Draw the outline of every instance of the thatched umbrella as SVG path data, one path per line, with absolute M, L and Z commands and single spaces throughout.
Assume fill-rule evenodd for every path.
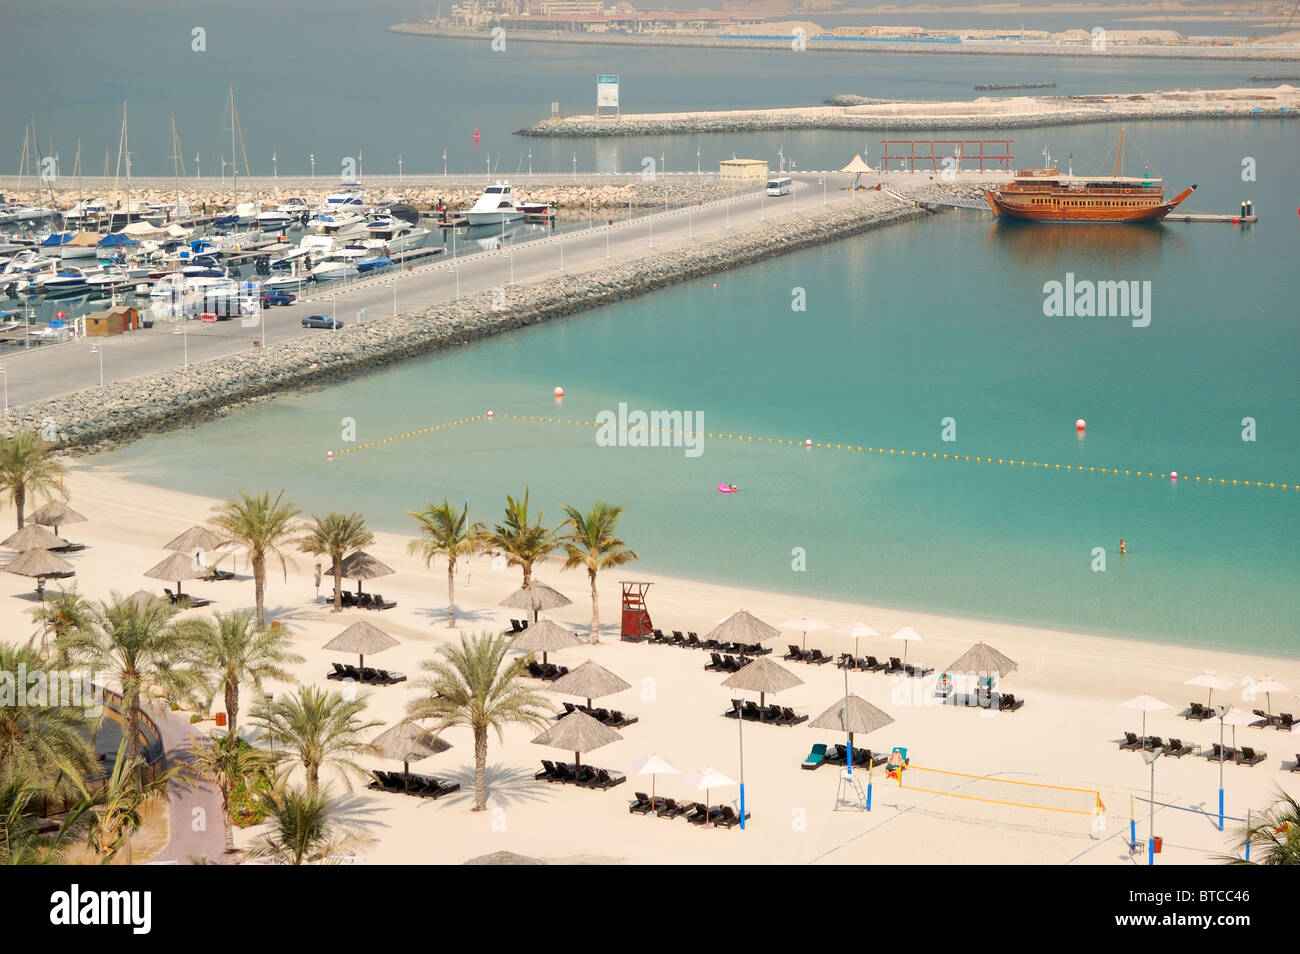
M 729 688 L 760 692 L 760 708 L 765 704 L 765 695 L 769 692 L 774 693 L 803 684 L 803 680 L 766 656 L 759 656 L 723 681 L 722 685 Z
M 450 749 L 451 745 L 412 720 L 403 720 L 372 739 L 369 746 L 381 757 L 403 762 L 404 769 L 404 782 L 409 789 L 409 765 Z
M 206 575 L 205 569 L 196 565 L 194 557 L 188 554 L 173 552 L 149 570 L 145 572 L 144 576 L 165 581 L 177 580 L 177 597 L 182 596 L 181 583 L 185 580 L 200 579 Z
M 536 622 L 540 611 L 553 609 L 572 604 L 571 600 L 550 586 L 533 578 L 528 588 L 522 587 L 498 604 L 506 608 L 521 609 L 532 613 L 533 621 Z
M 462 864 L 467 865 L 489 865 L 493 866 L 510 865 L 547 865 L 546 861 L 528 856 L 524 856 L 516 853 L 502 850 L 472 858 Z
M 533 652 L 541 651 L 543 655 L 543 663 L 547 662 L 547 652 L 558 651 L 580 645 L 580 640 L 565 627 L 548 619 L 532 624 L 514 637 L 510 648 Z
M 589 709 L 592 699 L 620 692 L 632 686 L 615 674 L 590 660 L 584 663 L 563 676 L 553 681 L 551 687 L 554 691 L 586 698 Z
M 892 717 L 869 702 L 856 695 L 849 695 L 837 700 L 837 702 L 809 723 L 810 728 L 830 729 L 847 732 L 850 754 L 853 749 L 853 737 L 855 733 L 867 734 L 895 721 Z
M 29 523 L 0 542 L 0 546 L 19 551 L 23 551 L 35 549 L 53 549 L 68 546 L 67 542 L 42 525 Z
M 393 569 L 364 551 L 356 551 L 341 562 L 342 578 L 358 580 L 357 592 L 359 596 L 362 592 L 361 581 L 380 577 L 396 573 Z
M 56 535 L 60 525 L 82 522 L 86 522 L 87 518 L 71 508 L 65 502 L 56 500 L 47 503 L 35 511 L 28 520 L 33 523 L 53 527 Z
M 142 609 L 149 605 L 151 600 L 160 600 L 163 598 L 152 592 L 142 589 L 140 589 L 128 596 L 124 602 L 130 602 L 134 604 L 137 609 Z
M 580 754 L 622 739 L 621 735 L 604 725 L 594 718 L 580 711 L 576 711 L 567 715 L 532 740 L 534 744 L 546 745 L 575 753 L 575 766 L 580 766 Z
M 359 621 L 346 628 L 323 646 L 326 650 L 342 652 L 357 652 L 359 656 L 359 668 L 364 668 L 364 654 L 368 653 L 373 654 L 400 645 L 399 641 L 367 621 Z
M 222 538 L 212 531 L 204 527 L 195 525 L 164 545 L 165 549 L 191 554 L 196 550 L 209 551 L 216 550 L 222 542 Z
M 766 623 L 743 609 L 725 618 L 702 639 L 706 642 L 711 639 L 723 643 L 738 643 L 742 645 L 755 644 L 780 637 L 780 630 Z
M 71 563 L 43 548 L 35 548 L 24 551 L 16 558 L 3 567 L 5 571 L 38 579 L 37 591 L 43 598 L 45 578 L 60 578 L 74 575 L 75 569 Z
M 962 673 L 990 675 L 995 673 L 1000 679 L 1018 668 L 1017 662 L 982 641 L 976 643 L 965 653 L 947 667 L 946 673 Z

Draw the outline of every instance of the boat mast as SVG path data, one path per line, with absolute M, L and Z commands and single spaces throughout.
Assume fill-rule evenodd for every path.
M 234 98 L 233 95 L 233 85 L 229 85 L 229 96 L 231 115 L 231 130 L 232 168 L 234 199 L 234 205 L 236 216 L 238 215 L 238 202 L 237 159 L 235 149 L 235 130 L 236 124 Z
M 1124 130 L 1121 129 L 1117 150 L 1117 155 L 1115 165 L 1115 169 L 1113 174 L 1113 178 L 1118 178 L 1121 161 L 1124 136 Z
M 180 151 L 179 139 L 174 119 L 174 113 L 170 115 L 172 140 L 172 155 L 175 186 L 175 219 L 180 219 L 180 196 L 179 189 L 180 165 L 183 161 Z

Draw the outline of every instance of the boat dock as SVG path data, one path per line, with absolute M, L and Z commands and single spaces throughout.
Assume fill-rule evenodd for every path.
M 437 245 L 420 247 L 403 251 L 390 253 L 390 257 L 394 265 L 404 265 L 447 252 L 444 246 Z
M 445 216 L 439 215 L 425 216 L 431 220 L 436 227 L 443 229 L 464 227 L 468 226 L 468 217 L 462 213 L 450 213 Z
M 1258 221 L 1258 216 L 1252 213 L 1247 215 L 1210 213 L 1182 212 L 1175 211 L 1165 217 L 1165 221 L 1194 222 L 1209 222 L 1239 224 L 1251 224 Z

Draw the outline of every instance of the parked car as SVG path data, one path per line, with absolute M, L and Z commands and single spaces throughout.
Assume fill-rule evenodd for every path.
M 335 319 L 328 315 L 311 315 L 303 318 L 301 322 L 303 327 L 314 328 L 334 329 L 343 327 L 343 322 Z
M 291 304 L 297 299 L 294 294 L 273 289 L 266 289 L 261 292 L 260 297 L 262 306 L 286 306 Z

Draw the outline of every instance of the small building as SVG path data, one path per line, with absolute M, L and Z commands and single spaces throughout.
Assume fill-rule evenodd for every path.
M 132 306 L 116 306 L 105 311 L 92 313 L 85 317 L 85 333 L 87 337 L 116 335 L 140 328 L 139 312 Z
M 719 161 L 719 182 L 745 183 L 766 182 L 769 168 L 767 161 L 754 159 L 733 159 Z

